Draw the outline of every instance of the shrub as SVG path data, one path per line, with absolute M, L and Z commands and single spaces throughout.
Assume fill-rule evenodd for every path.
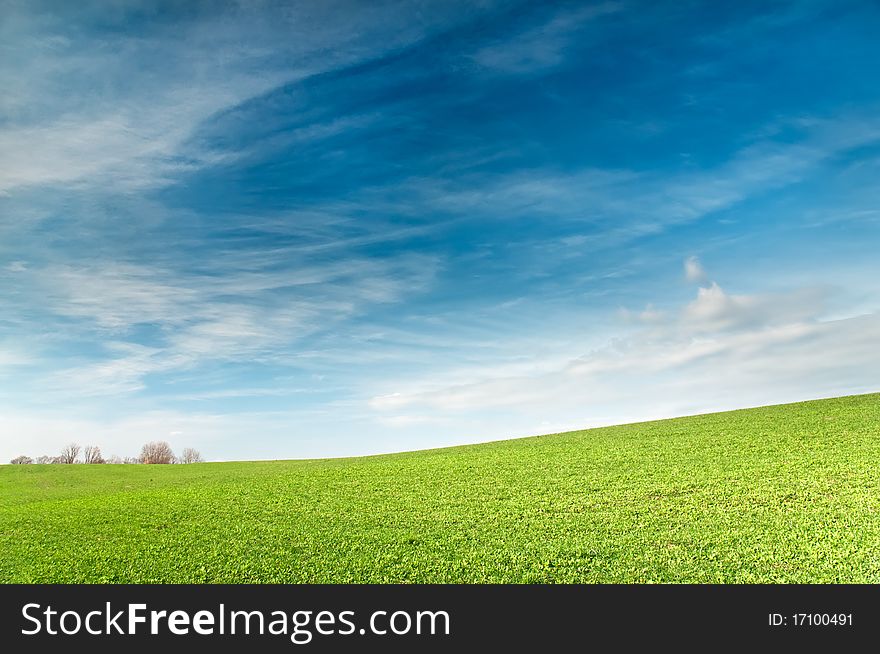
M 84 450 L 83 462 L 87 464 L 104 464 L 105 461 L 98 446 L 87 446 Z
M 71 464 L 76 463 L 81 447 L 76 443 L 72 443 L 63 449 L 60 455 L 56 460 L 56 462 L 64 464 Z
M 145 464 L 170 464 L 175 462 L 175 456 L 169 444 L 164 441 L 158 441 L 145 444 L 142 449 L 141 454 L 141 461 Z
M 180 462 L 185 464 L 194 463 L 204 462 L 203 458 L 199 451 L 192 448 L 185 448 L 182 453 L 180 458 Z

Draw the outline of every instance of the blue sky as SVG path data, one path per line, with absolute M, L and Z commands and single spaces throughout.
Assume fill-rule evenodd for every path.
M 99 444 L 106 454 L 133 455 L 146 440 L 167 439 L 176 449 L 193 445 L 213 460 L 334 456 L 406 450 L 880 389 L 880 203 L 880 6 L 868 2 L 679 2 L 527 3 L 519 2 L 190 2 L 0 2 L 0 457 L 54 453 L 70 440 Z

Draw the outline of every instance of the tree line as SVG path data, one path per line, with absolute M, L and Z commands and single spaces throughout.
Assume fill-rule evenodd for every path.
M 64 447 L 59 455 L 55 456 L 44 455 L 34 458 L 24 455 L 19 456 L 11 460 L 11 464 L 171 464 L 178 463 L 182 464 L 199 463 L 204 461 L 200 452 L 192 448 L 184 448 L 179 457 L 175 455 L 170 445 L 164 441 L 155 441 L 144 444 L 139 457 L 126 457 L 112 456 L 107 459 L 104 458 L 99 447 L 91 445 L 82 448 L 78 443 L 72 443 Z

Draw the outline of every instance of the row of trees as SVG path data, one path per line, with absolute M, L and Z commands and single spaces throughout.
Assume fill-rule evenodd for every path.
M 105 459 L 102 455 L 100 448 L 92 445 L 81 448 L 79 444 L 73 443 L 63 448 L 59 456 L 40 456 L 35 459 L 23 455 L 12 459 L 11 464 L 107 464 L 150 464 L 197 463 L 205 461 L 199 451 L 192 448 L 185 448 L 178 458 L 168 443 L 164 441 L 149 442 L 143 446 L 139 457 L 129 457 L 123 458 L 116 456 Z

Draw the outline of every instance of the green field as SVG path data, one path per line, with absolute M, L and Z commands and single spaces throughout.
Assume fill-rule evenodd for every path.
M 0 582 L 880 582 L 880 395 L 863 395 L 430 451 L 351 459 L 201 464 L 184 466 L 38 465 L 0 467 Z

